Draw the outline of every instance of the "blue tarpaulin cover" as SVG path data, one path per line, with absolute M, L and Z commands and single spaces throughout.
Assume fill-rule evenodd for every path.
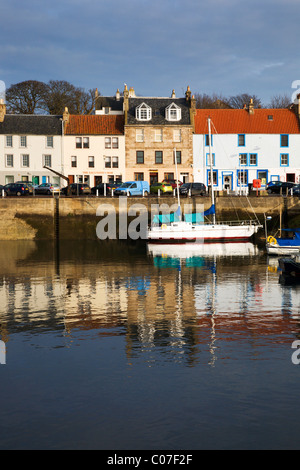
M 177 222 L 181 220 L 180 212 L 180 208 L 179 206 L 177 210 L 175 213 L 167 214 L 163 214 L 155 215 L 153 219 L 153 223 L 156 224 L 169 224 L 173 222 Z M 209 209 L 201 213 L 197 213 L 187 214 L 185 216 L 185 221 L 188 222 L 195 223 L 193 224 L 201 223 L 204 221 L 204 217 L 215 213 L 215 205 L 212 205 Z

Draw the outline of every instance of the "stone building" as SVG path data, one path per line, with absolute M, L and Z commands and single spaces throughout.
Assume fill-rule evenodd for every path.
M 126 84 L 122 96 L 118 90 L 115 97 L 96 97 L 96 114 L 124 114 L 125 155 L 125 180 L 145 180 L 151 184 L 164 179 L 176 179 L 175 151 L 177 158 L 177 169 L 178 179 L 184 182 L 192 181 L 193 175 L 193 137 L 195 109 L 195 100 L 188 87 L 184 98 L 177 98 L 174 89 L 170 98 L 136 96 L 133 88 L 128 89 Z

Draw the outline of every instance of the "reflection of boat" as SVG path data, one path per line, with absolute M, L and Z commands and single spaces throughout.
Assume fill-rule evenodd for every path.
M 210 243 L 247 242 L 258 231 L 261 226 L 257 218 L 255 220 L 217 223 L 215 213 L 214 191 L 211 143 L 211 122 L 208 118 L 209 144 L 210 166 L 211 208 L 201 214 L 187 214 L 184 221 L 182 220 L 180 204 L 179 190 L 177 184 L 178 209 L 175 214 L 168 215 L 155 216 L 151 226 L 148 230 L 147 237 L 149 243 L 167 244 Z M 212 222 L 204 223 L 204 217 L 212 214 Z M 174 154 L 175 165 L 177 174 L 177 155 L 175 149 Z
M 300 282 L 300 262 L 299 258 L 295 257 L 296 258 L 280 258 L 279 261 L 279 265 L 282 271 L 282 272 L 285 276 L 289 276 L 293 278 L 298 279 Z
M 277 238 L 270 235 L 267 239 L 266 248 L 268 254 L 273 255 L 291 255 L 296 254 L 300 252 L 300 228 L 294 229 L 282 229 L 282 231 L 292 233 L 292 236 L 280 237 Z
M 250 242 L 241 244 L 233 243 L 217 243 L 213 245 L 213 251 L 209 245 L 203 243 L 196 246 L 188 244 L 180 247 L 172 244 L 159 245 L 155 244 L 148 244 L 148 252 L 153 256 L 162 256 L 181 259 L 203 256 L 253 256 L 258 254 L 258 248 L 253 243 Z

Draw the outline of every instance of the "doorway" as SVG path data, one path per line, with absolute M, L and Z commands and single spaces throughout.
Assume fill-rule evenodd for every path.
M 150 172 L 150 185 L 152 185 L 158 182 L 158 172 Z
M 295 183 L 295 173 L 287 173 L 286 176 L 286 181 L 289 182 Z
M 222 178 L 223 176 L 223 189 L 226 190 L 232 190 L 233 179 L 233 175 L 231 171 L 231 173 L 226 173 L 228 172 L 224 173 L 223 172 Z

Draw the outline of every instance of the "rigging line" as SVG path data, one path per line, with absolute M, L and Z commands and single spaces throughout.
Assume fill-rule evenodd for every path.
M 236 216 L 238 220 L 239 221 L 240 221 L 238 213 L 236 208 L 234 204 L 233 204 L 233 200 L 231 196 L 230 195 L 230 199 L 229 197 L 232 206 L 234 207 L 233 208 L 236 214 Z
M 225 155 L 230 163 L 231 163 L 230 158 L 233 158 L 231 157 L 230 157 L 226 151 L 225 147 L 223 145 L 221 138 L 217 141 L 220 143 L 223 150 L 225 154 Z M 215 134 L 219 137 L 220 135 L 217 130 L 212 120 L 211 121 L 212 127 L 214 128 Z
M 249 199 L 247 194 L 246 196 L 247 200 L 255 216 L 257 222 L 260 223 L 256 213 L 254 210 L 250 200 Z

